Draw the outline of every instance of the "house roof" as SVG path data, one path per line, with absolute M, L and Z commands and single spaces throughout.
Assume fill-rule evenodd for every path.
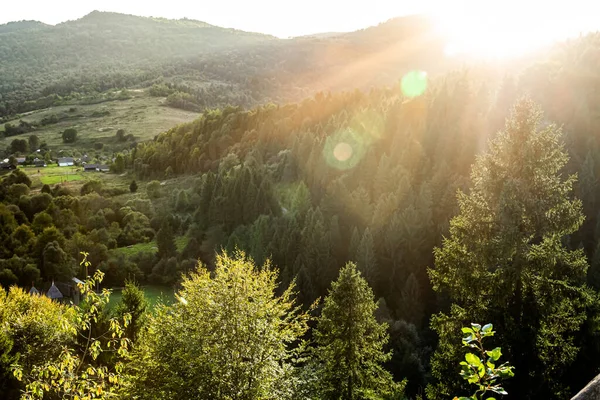
M 585 387 L 570 400 L 592 400 L 600 398 L 600 375 L 595 378 Z
M 53 282 L 52 285 L 46 294 L 49 298 L 54 299 L 58 299 L 63 298 L 63 295 Z
M 32 286 L 29 292 L 30 295 L 38 295 L 41 293 L 33 286 Z
M 58 162 L 61 163 L 74 162 L 74 158 L 72 157 L 61 157 L 63 158 L 58 158 Z
M 94 169 L 94 171 L 97 167 L 97 165 L 95 164 L 86 164 L 84 167 L 84 169 Z
M 75 277 L 73 277 L 72 280 L 75 284 L 83 284 L 84 282 L 79 279 Z

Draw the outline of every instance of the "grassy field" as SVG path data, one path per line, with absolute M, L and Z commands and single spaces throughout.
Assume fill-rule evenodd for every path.
M 39 136 L 41 141 L 45 141 L 52 150 L 77 150 L 92 149 L 95 142 L 100 142 L 112 149 L 120 149 L 129 144 L 116 142 L 115 136 L 117 129 L 124 129 L 127 134 L 133 134 L 137 142 L 151 139 L 156 135 L 169 129 L 180 123 L 192 121 L 198 117 L 198 113 L 163 106 L 164 99 L 150 96 L 142 91 L 131 91 L 132 98 L 127 100 L 113 100 L 97 104 L 85 105 L 73 105 L 59 106 L 31 112 L 20 118 L 24 121 L 38 125 L 43 118 L 50 118 L 53 114 L 65 118 L 54 124 L 42 126 L 37 130 L 32 132 L 0 139 L 0 147 L 8 147 L 12 140 L 26 138 L 33 134 Z M 63 144 L 61 132 L 68 128 L 75 128 L 78 132 L 78 140 L 72 144 Z M 18 125 L 19 119 L 8 122 L 14 125 Z M 4 126 L 0 124 L 0 132 L 4 131 Z
M 150 304 L 151 309 L 161 300 L 163 303 L 168 305 L 173 303 L 175 299 L 174 294 L 174 289 L 169 287 L 151 285 L 147 285 L 142 287 L 144 293 Z M 121 300 L 122 296 L 122 289 L 113 289 L 112 293 L 110 297 L 109 307 L 111 308 L 116 306 Z
M 155 241 L 145 243 L 140 243 L 126 247 L 123 247 L 112 250 L 115 254 L 122 254 L 126 256 L 132 256 L 141 252 L 151 252 L 155 253 L 158 249 Z M 187 244 L 189 238 L 185 236 L 180 236 L 175 239 L 176 245 L 179 252 L 183 250 Z
M 85 178 L 79 167 L 58 167 L 56 164 L 45 167 L 32 167 L 28 166 L 21 169 L 27 174 L 32 181 L 32 188 L 40 187 L 42 184 L 54 185 L 58 183 L 74 182 L 84 180 Z
M 43 184 L 53 185 L 62 183 L 74 191 L 78 191 L 83 184 L 92 179 L 98 180 L 102 181 L 105 187 L 115 187 L 128 188 L 129 184 L 133 178 L 127 174 L 121 174 L 119 175 L 110 173 L 84 172 L 81 167 L 59 167 L 55 164 L 51 164 L 46 167 L 37 167 L 29 166 L 21 167 L 22 171 L 26 173 L 32 181 L 32 189 L 39 189 Z M 123 197 L 137 197 L 144 196 L 144 194 L 128 194 Z

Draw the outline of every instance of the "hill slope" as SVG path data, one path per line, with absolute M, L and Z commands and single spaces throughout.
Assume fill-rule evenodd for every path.
M 265 35 L 222 28 L 197 21 L 147 18 L 112 13 L 94 12 L 78 20 L 40 29 L 27 29 L 0 34 L 0 74 L 4 80 L 0 86 L 0 117 L 55 104 L 56 96 L 68 96 L 75 92 L 87 93 L 143 83 L 149 85 L 162 78 L 177 85 L 177 89 L 195 96 L 199 106 L 214 106 L 229 103 L 246 106 L 270 100 L 280 101 L 298 100 L 317 90 L 333 90 L 372 86 L 397 80 L 409 69 L 443 66 L 442 40 L 434 37 L 427 21 L 421 17 L 403 17 L 365 30 L 328 37 L 306 37 L 284 40 Z M 218 87 L 205 89 L 211 82 Z

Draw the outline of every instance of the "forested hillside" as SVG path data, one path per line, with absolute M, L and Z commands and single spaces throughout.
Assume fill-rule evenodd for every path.
M 150 399 L 447 399 L 475 392 L 471 383 L 510 377 L 493 391 L 517 399 L 568 399 L 600 371 L 600 296 L 600 138 L 595 129 L 600 121 L 600 33 L 563 42 L 542 53 L 501 67 L 475 63 L 445 72 L 454 63 L 441 61 L 442 42 L 430 35 L 426 20 L 408 17 L 350 34 L 287 41 L 230 31 L 247 38 L 249 46 L 171 62 L 170 73 L 159 62 L 154 73 L 89 89 L 148 82 L 149 91 L 186 107 L 205 111 L 198 117 L 114 155 L 111 174 L 73 184 L 43 185 L 30 179 L 36 172 L 28 167 L 4 173 L 0 186 L 0 285 L 48 289 L 52 280 L 93 277 L 80 287 L 86 307 L 61 306 L 14 289 L 0 295 L 0 322 L 8 329 L 0 334 L 0 390 L 12 399 L 22 391 L 34 398 L 69 395 Z M 177 303 L 149 311 L 144 295 L 132 282 L 176 288 Z M 101 283 L 105 287 L 126 287 L 120 305 L 110 310 L 107 295 L 92 291 Z M 180 29 L 223 31 L 197 22 L 142 20 L 149 24 L 181 24 Z M 268 99 L 280 100 L 327 88 L 297 102 L 268 103 L 247 109 L 243 107 Z M 79 88 L 57 78 L 48 94 L 65 95 Z M 93 14 L 69 25 L 134 17 Z M 19 30 L 34 37 L 53 27 L 40 26 Z M 54 79 L 42 71 L 33 93 Z M 77 66 L 69 79 L 90 72 L 90 78 L 102 76 Z M 208 97 L 218 93 L 217 104 L 235 104 L 211 109 Z M 491 347 L 487 353 L 478 347 L 484 338 Z M 46 349 L 45 362 L 33 349 Z M 18 112 L 28 94 L 14 103 Z M 464 357 L 475 346 L 478 354 Z M 227 82 L 228 90 L 213 82 Z
M 0 26 L 0 73 L 3 78 L 0 84 L 0 117 L 58 104 L 65 100 L 114 88 L 157 84 L 158 93 L 183 95 L 189 107 L 199 108 L 232 105 L 251 106 L 271 100 L 282 101 L 300 100 L 318 90 L 366 88 L 376 85 L 393 83 L 409 70 L 417 68 L 444 70 L 440 63 L 443 46 L 439 37 L 434 37 L 429 21 L 421 17 L 408 17 L 392 20 L 382 25 L 353 33 L 326 38 L 311 37 L 283 40 L 268 36 L 212 26 L 200 21 L 152 19 L 112 13 L 94 12 L 82 18 L 53 26 L 24 22 Z M 179 107 L 187 107 L 179 100 Z

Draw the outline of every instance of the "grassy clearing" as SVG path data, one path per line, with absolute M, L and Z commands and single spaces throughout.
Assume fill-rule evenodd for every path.
M 141 287 L 145 295 L 150 304 L 150 308 L 153 308 L 160 300 L 164 304 L 170 305 L 175 301 L 174 290 L 173 288 L 169 287 L 150 285 Z M 109 308 L 113 308 L 121 301 L 122 297 L 122 288 L 113 289 L 112 293 L 110 297 Z
M 29 113 L 20 119 L 30 123 L 37 124 L 44 118 L 48 118 L 55 114 L 69 117 L 53 125 L 41 126 L 37 131 L 5 138 L 0 138 L 0 147 L 8 147 L 12 140 L 26 138 L 33 134 L 39 136 L 41 141 L 45 141 L 52 150 L 77 150 L 92 149 L 95 142 L 100 142 L 110 149 L 119 150 L 128 147 L 128 143 L 120 143 L 116 141 L 115 134 L 118 129 L 124 129 L 127 134 L 133 134 L 137 142 L 148 140 L 178 124 L 191 121 L 198 118 L 199 114 L 192 112 L 163 106 L 164 99 L 149 96 L 146 92 L 132 92 L 133 98 L 126 100 L 114 100 L 98 104 L 57 106 Z M 63 144 L 61 132 L 68 128 L 75 128 L 78 132 L 78 140 L 72 144 Z M 19 119 L 8 122 L 14 125 L 18 125 Z M 5 130 L 2 124 L 0 131 Z M 75 107 L 75 111 L 69 110 Z
M 32 181 L 32 187 L 34 188 L 42 186 L 44 184 L 53 185 L 60 183 L 75 182 L 85 180 L 86 178 L 81 171 L 81 168 L 77 167 L 59 167 L 56 165 L 50 165 L 46 167 L 25 167 L 21 170 L 26 173 Z
M 74 174 L 69 174 L 71 175 L 61 176 L 49 176 L 41 177 L 40 180 L 42 184 L 54 185 L 55 184 L 65 182 L 71 182 L 80 180 L 84 179 L 82 175 Z
M 148 252 L 155 253 L 159 250 L 155 241 L 145 243 L 140 243 L 126 247 L 123 247 L 112 250 L 115 255 L 121 254 L 128 257 L 133 256 L 139 253 L 144 252 Z M 181 252 L 185 247 L 190 239 L 186 236 L 178 236 L 175 240 L 177 251 Z

